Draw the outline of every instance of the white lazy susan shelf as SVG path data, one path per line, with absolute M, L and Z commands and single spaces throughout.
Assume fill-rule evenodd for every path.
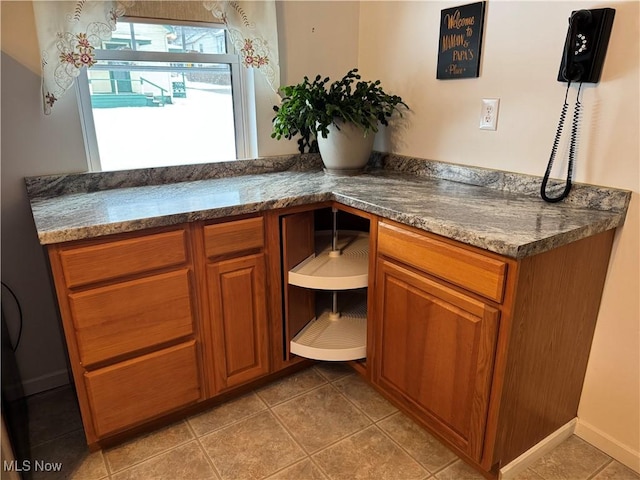
M 366 303 L 366 293 L 359 293 L 352 295 L 344 295 L 345 301 L 341 303 L 341 311 L 336 319 L 330 308 L 322 309 L 320 313 L 300 331 L 290 343 L 290 352 L 303 357 L 317 360 L 340 361 L 346 361 L 366 358 L 366 326 L 367 322 Z
M 315 237 L 316 253 L 289 271 L 288 280 L 289 284 L 317 290 L 332 291 L 332 307 L 317 310 L 317 315 L 290 341 L 290 351 L 296 355 L 317 360 L 344 361 L 366 358 L 367 299 L 369 234 L 365 232 L 340 230 L 342 231 L 317 232 Z M 338 301 L 338 291 L 340 291 L 340 301 Z M 352 290 L 352 292 L 341 292 L 345 290 Z
M 366 232 L 346 231 L 340 231 L 337 243 L 338 253 L 333 252 L 331 243 L 332 237 L 332 232 L 318 232 L 315 239 L 316 243 L 316 254 L 308 258 L 289 271 L 289 284 L 307 288 L 322 290 L 346 290 L 366 287 L 368 283 L 368 256 L 369 236 Z

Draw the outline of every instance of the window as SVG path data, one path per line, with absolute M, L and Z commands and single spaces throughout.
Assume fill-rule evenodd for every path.
M 83 69 L 82 78 L 77 81 L 86 143 L 91 170 L 101 171 L 223 161 L 247 157 L 245 117 L 247 72 L 241 67 L 238 55 L 228 53 L 225 30 L 219 25 L 132 22 L 120 20 L 110 40 L 96 51 L 96 63 L 89 69 Z

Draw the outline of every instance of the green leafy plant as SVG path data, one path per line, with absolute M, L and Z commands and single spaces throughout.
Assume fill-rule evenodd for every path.
M 319 132 L 325 139 L 329 132 L 328 127 L 333 123 L 338 129 L 337 120 L 354 123 L 363 129 L 366 134 L 378 131 L 378 124 L 388 125 L 388 120 L 396 111 L 401 115 L 400 106 L 408 107 L 399 96 L 386 94 L 380 85 L 380 81 L 362 81 L 357 69 L 352 69 L 342 79 L 329 84 L 329 77 L 323 78 L 318 74 L 312 82 L 306 75 L 301 83 L 280 88 L 284 95 L 280 105 L 272 107 L 276 113 L 273 119 L 273 129 L 271 137 L 279 140 L 283 137 L 289 140 L 299 134 L 298 145 L 299 153 L 319 151 L 316 138 Z

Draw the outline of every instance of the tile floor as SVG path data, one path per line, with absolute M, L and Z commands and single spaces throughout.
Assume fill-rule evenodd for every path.
M 479 480 L 483 478 L 460 460 L 454 454 L 383 399 L 344 364 L 325 363 L 317 365 L 205 412 L 110 449 L 93 453 L 87 451 L 75 397 L 70 387 L 61 387 L 29 398 L 31 443 L 33 459 L 63 463 L 63 472 L 34 472 L 33 480 L 67 478 L 86 480 L 165 479 L 210 479 L 235 480 L 264 478 L 305 480 L 326 479 L 388 479 Z M 589 479 L 640 480 L 640 476 L 577 437 L 573 436 L 518 476 L 518 480 Z

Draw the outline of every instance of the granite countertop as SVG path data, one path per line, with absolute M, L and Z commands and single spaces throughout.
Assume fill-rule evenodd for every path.
M 532 194 L 531 177 L 492 171 L 397 157 L 389 157 L 363 175 L 347 177 L 329 175 L 318 169 L 303 171 L 290 168 L 283 170 L 268 168 L 260 173 L 221 175 L 189 175 L 188 180 L 171 178 L 145 180 L 142 185 L 122 183 L 86 188 L 88 179 L 109 178 L 107 174 L 79 174 L 75 176 L 33 177 L 26 181 L 39 240 L 44 245 L 200 220 L 204 220 L 332 200 L 358 209 L 513 258 L 522 258 L 623 225 L 631 192 L 600 187 L 578 186 L 567 201 L 549 205 Z M 84 188 L 68 187 L 82 180 Z

